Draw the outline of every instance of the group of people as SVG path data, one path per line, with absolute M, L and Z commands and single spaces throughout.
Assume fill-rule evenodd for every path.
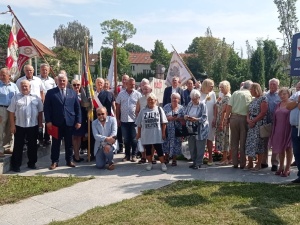
M 272 149 L 271 164 L 271 170 L 283 177 L 289 176 L 294 152 L 295 163 L 300 171 L 299 124 L 300 82 L 297 86 L 297 92 L 291 96 L 288 88 L 279 88 L 279 80 L 274 78 L 269 81 L 269 91 L 264 93 L 260 85 L 249 80 L 242 83 L 240 89 L 231 94 L 230 84 L 227 80 L 220 82 L 218 97 L 214 91 L 214 80 L 206 79 L 201 83 L 192 80 L 187 80 L 185 91 L 180 86 L 180 78 L 175 76 L 172 79 L 172 85 L 164 90 L 163 103 L 159 103 L 149 84 L 149 80 L 143 79 L 137 91 L 134 79 L 125 74 L 122 78 L 122 85 L 116 95 L 109 91 L 109 82 L 101 78 L 97 78 L 95 82 L 96 86 L 94 100 L 98 106 L 94 111 L 94 119 L 91 123 L 91 160 L 95 159 L 97 168 L 115 169 L 113 158 L 115 150 L 122 151 L 125 147 L 125 154 L 123 161 L 137 162 L 138 149 L 141 153 L 141 158 L 137 163 L 146 163 L 146 169 L 151 170 L 156 162 L 153 157 L 155 151 L 161 164 L 161 171 L 167 171 L 167 165 L 171 159 L 171 166 L 177 166 L 177 156 L 181 154 L 183 140 L 187 140 L 192 162 L 190 169 L 201 169 L 205 148 L 208 152 L 208 166 L 213 165 L 213 149 L 223 152 L 223 158 L 217 165 L 227 165 L 232 163 L 234 168 L 238 168 L 255 172 L 268 167 L 268 151 Z M 84 104 L 80 80 L 73 79 L 70 86 L 66 72 L 62 70 L 53 80 L 49 75 L 50 68 L 48 64 L 40 64 L 40 76 L 33 76 L 34 70 L 32 66 L 28 65 L 24 66 L 25 75 L 17 80 L 16 84 L 10 81 L 9 70 L 3 67 L 0 71 L 0 134 L 0 157 L 4 156 L 6 146 L 10 146 L 13 134 L 14 140 L 11 163 L 12 171 L 19 172 L 22 161 L 23 147 L 27 142 L 28 167 L 36 170 L 37 154 L 37 138 L 45 145 L 51 144 L 49 132 L 52 134 L 51 157 L 51 164 L 49 169 L 53 170 L 58 166 L 61 142 L 64 138 L 66 166 L 75 167 L 75 163 L 83 161 L 79 153 L 83 139 L 87 137 L 88 129 L 87 110 Z M 268 137 L 260 137 L 261 126 L 272 125 L 272 131 Z M 293 182 L 300 183 L 300 177 Z M 142 145 L 138 148 L 138 141 Z M 44 135 L 39 136 L 42 130 Z

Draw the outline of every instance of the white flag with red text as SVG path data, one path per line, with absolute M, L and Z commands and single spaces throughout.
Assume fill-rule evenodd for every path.
M 20 70 L 21 72 L 22 67 L 27 60 L 35 56 L 39 56 L 38 52 L 34 46 L 32 44 L 29 38 L 25 33 L 25 32 L 15 18 L 13 18 L 12 22 L 12 26 L 8 41 L 8 45 L 6 63 L 6 67 L 10 70 L 11 74 L 11 78 L 12 80 L 16 80 L 20 75 Z

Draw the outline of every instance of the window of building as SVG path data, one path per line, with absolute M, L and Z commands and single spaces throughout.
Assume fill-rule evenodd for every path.
M 131 65 L 131 71 L 135 71 L 135 66 L 133 65 Z

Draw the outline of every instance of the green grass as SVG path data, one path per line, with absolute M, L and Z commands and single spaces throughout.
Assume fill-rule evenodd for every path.
M 62 188 L 70 186 L 76 183 L 88 180 L 88 178 L 78 178 L 70 176 L 65 178 L 59 177 L 54 177 L 36 176 L 32 177 L 16 176 L 6 176 L 0 175 L 0 205 L 2 205 L 16 202 L 23 199 L 36 195 L 42 194 L 48 192 L 55 191 Z
M 276 225 L 299 224 L 300 212 L 300 186 L 294 185 L 280 185 L 257 183 L 217 183 L 197 181 L 178 181 L 166 187 L 156 190 L 145 191 L 141 196 L 104 207 L 98 207 L 88 211 L 80 216 L 63 222 L 52 222 L 51 225 L 66 224 L 118 224 L 125 225 L 138 224 L 161 225 L 166 224 L 171 225 L 216 224 L 221 225 L 225 224 L 262 225 Z

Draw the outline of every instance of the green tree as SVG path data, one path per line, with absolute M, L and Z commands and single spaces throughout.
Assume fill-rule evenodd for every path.
M 7 24 L 0 24 L 0 57 L 0 68 L 6 67 L 5 66 L 5 64 L 7 52 L 8 42 L 9 34 L 11 30 L 11 26 Z
M 136 35 L 136 28 L 134 28 L 133 24 L 127 21 L 126 20 L 122 21 L 115 19 L 111 19 L 113 20 L 108 20 L 103 22 L 100 24 L 102 32 L 100 33 L 108 35 L 103 39 L 103 44 L 112 46 L 114 45 L 118 46 L 120 43 L 122 47 L 123 46 L 125 45 L 128 39 L 132 38 L 135 33 Z
M 257 49 L 253 52 L 250 64 L 250 68 L 252 76 L 252 81 L 255 82 L 259 83 L 261 86 L 263 90 L 265 86 L 265 74 L 264 70 L 265 64 L 264 57 L 264 53 L 261 45 L 258 42 L 258 46 Z
M 144 49 L 144 48 L 138 45 L 131 43 L 127 43 L 126 45 L 125 43 L 124 49 L 129 52 L 148 52 L 148 51 Z
M 265 79 L 265 87 L 268 87 L 268 83 L 270 79 L 274 78 L 278 78 L 278 73 L 281 66 L 279 63 L 279 58 L 280 52 L 279 52 L 277 47 L 275 41 L 266 39 L 268 40 L 266 40 L 263 41 L 263 47 L 265 66 L 264 65 Z
M 280 26 L 278 28 L 279 32 L 282 33 L 284 42 L 283 46 L 286 50 L 289 56 L 288 61 L 290 60 L 291 52 L 291 47 L 293 35 L 299 31 L 297 23 L 298 23 L 298 21 L 296 9 L 296 4 L 297 0 L 274 0 L 275 5 L 276 4 L 278 11 L 279 14 L 278 18 L 280 22 Z
M 56 54 L 57 57 L 55 58 L 49 56 L 45 56 L 46 59 L 52 68 L 55 73 L 58 74 L 59 70 L 66 70 L 68 77 L 68 78 L 70 82 L 73 78 L 75 74 L 79 74 L 78 67 L 78 65 L 80 54 L 78 51 L 65 47 L 56 47 L 51 50 Z
M 184 61 L 189 69 L 197 80 L 199 80 L 203 77 L 200 76 L 204 73 L 203 65 L 202 65 L 200 60 L 198 59 L 197 55 L 193 55 L 183 58 Z
M 121 78 L 122 74 L 126 73 L 127 74 L 131 75 L 131 70 L 129 58 L 129 53 L 123 48 L 117 48 L 117 70 L 119 81 Z M 110 65 L 111 64 L 112 56 L 113 49 L 108 47 L 103 47 L 101 57 L 102 55 L 102 62 L 103 72 L 102 70 L 103 77 L 106 77 L 107 76 Z M 99 62 L 98 60 L 95 64 L 96 69 L 98 67 L 99 69 Z
M 68 23 L 67 28 L 66 26 L 61 24 L 54 32 L 53 37 L 57 47 L 64 47 L 72 49 L 78 51 L 82 51 L 85 41 L 85 37 L 88 37 L 89 48 L 91 49 L 93 46 L 93 40 L 91 36 L 90 37 L 90 32 L 88 28 L 77 21 L 73 21 Z
M 156 71 L 156 69 L 157 65 L 161 64 L 165 66 L 166 70 L 168 69 L 170 62 L 171 58 L 171 54 L 168 51 L 164 46 L 163 42 L 160 40 L 156 40 L 155 44 L 154 45 L 154 50 L 151 50 L 152 53 L 151 58 L 153 61 L 151 64 L 151 69 Z
M 186 49 L 185 53 L 198 53 L 199 45 L 200 41 L 200 37 L 195 37 L 192 41 L 192 42 L 189 46 L 187 50 Z

